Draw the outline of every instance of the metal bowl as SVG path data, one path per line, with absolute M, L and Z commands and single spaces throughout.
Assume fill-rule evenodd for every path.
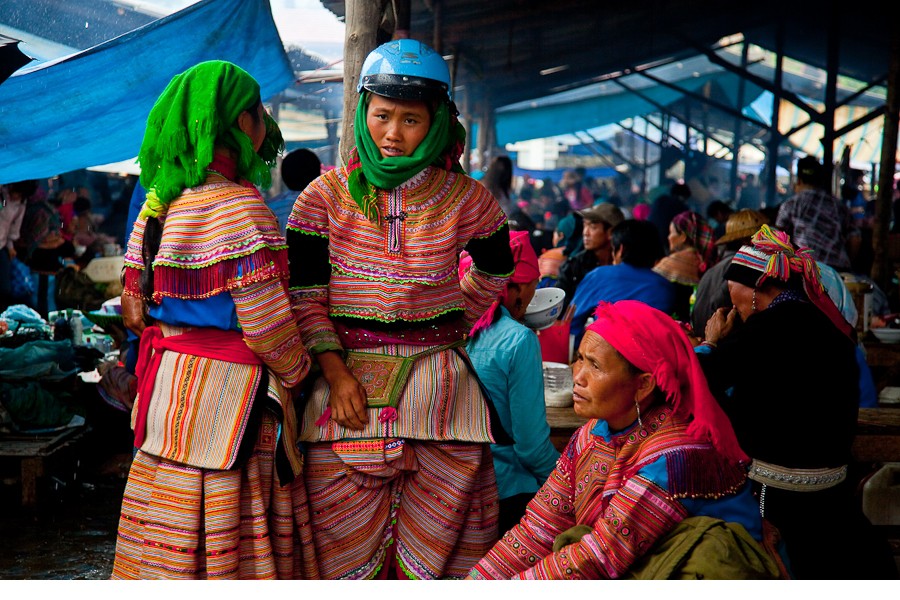
M 565 291 L 558 288 L 543 288 L 536 290 L 534 297 L 527 307 L 523 320 L 526 325 L 531 328 L 537 330 L 545 329 L 551 326 L 557 320 L 561 313 L 561 309 L 565 296 Z

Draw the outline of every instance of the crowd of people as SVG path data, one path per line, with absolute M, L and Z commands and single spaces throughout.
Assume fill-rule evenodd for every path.
M 252 76 L 228 61 L 203 61 L 172 79 L 149 113 L 124 258 L 122 312 L 136 348 L 138 387 L 132 414 L 135 453 L 123 499 L 112 578 L 376 579 L 894 578 L 893 559 L 854 499 L 848 463 L 864 377 L 852 307 L 837 271 L 850 270 L 861 239 L 850 208 L 828 195 L 822 166 L 810 157 L 799 162 L 796 194 L 771 218 L 752 205 L 738 210 L 718 201 L 704 217 L 690 202 L 690 187 L 678 182 L 652 202 L 624 203 L 574 168 L 560 182 L 514 189 L 512 160 L 496 156 L 479 183 L 459 165 L 466 135 L 451 95 L 450 72 L 442 56 L 419 41 L 400 39 L 376 47 L 361 67 L 352 151 L 346 166 L 324 171 L 316 158 L 293 154 L 286 192 L 267 204 L 263 195 L 284 142 Z M 36 274 L 103 247 L 87 200 L 67 197 L 54 209 L 23 184 L 6 185 L 0 221 L 0 277 L 19 255 Z M 537 289 L 561 287 L 571 319 L 574 412 L 586 420 L 561 452 L 552 445 L 546 416 L 540 338 L 522 320 Z M 4 301 L 15 301 L 14 290 L 0 288 Z

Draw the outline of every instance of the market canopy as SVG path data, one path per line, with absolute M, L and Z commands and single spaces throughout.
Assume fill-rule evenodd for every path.
M 0 183 L 54 176 L 63 172 L 130 159 L 137 155 L 150 108 L 172 77 L 199 62 L 213 59 L 230 61 L 245 69 L 258 80 L 265 100 L 293 84 L 294 76 L 272 17 L 268 0 L 207 0 L 193 5 L 106 42 L 69 56 L 19 71 L 0 85 Z
M 669 106 L 684 98 L 686 93 L 706 94 L 739 112 L 762 93 L 763 89 L 753 84 L 744 83 L 743 98 L 738 97 L 740 77 L 720 69 L 699 75 L 692 64 L 687 68 L 672 68 L 660 75 L 669 85 L 653 83 L 637 74 L 627 76 L 618 81 L 599 83 L 538 99 L 521 102 L 498 109 L 496 117 L 497 143 L 501 145 L 524 140 L 557 136 L 590 129 L 659 111 L 659 107 Z M 701 59 L 692 59 L 699 63 Z

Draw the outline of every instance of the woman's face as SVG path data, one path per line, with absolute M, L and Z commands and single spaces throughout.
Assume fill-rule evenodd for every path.
M 238 118 L 238 126 L 251 140 L 254 150 L 258 152 L 262 146 L 266 136 L 265 110 L 261 102 L 254 109 L 256 118 L 254 118 L 250 111 L 244 111 Z
M 372 94 L 367 108 L 366 121 L 371 137 L 379 149 L 383 158 L 406 156 L 411 155 L 425 138 L 430 128 L 431 118 L 427 105 L 422 101 L 394 99 Z
M 573 367 L 574 388 L 573 393 L 574 407 L 575 413 L 584 418 L 596 418 L 605 420 L 613 430 L 621 430 L 632 424 L 637 418 L 636 399 L 643 400 L 644 395 L 638 395 L 642 385 L 642 378 L 651 376 L 647 374 L 634 374 L 625 360 L 609 343 L 594 331 L 587 330 L 578 349 Z
M 678 251 L 684 246 L 687 240 L 686 234 L 678 232 L 674 224 L 670 222 L 668 238 L 669 247 L 670 251 Z
M 728 290 L 733 305 L 740 315 L 742 320 L 746 322 L 749 316 L 753 315 L 753 295 L 754 289 L 738 282 L 729 280 L 728 283 Z

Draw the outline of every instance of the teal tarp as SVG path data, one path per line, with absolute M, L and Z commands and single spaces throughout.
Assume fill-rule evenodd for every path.
M 677 90 L 658 84 L 639 89 L 641 96 L 608 83 L 592 85 L 573 91 L 532 101 L 523 102 L 498 109 L 496 116 L 497 141 L 499 145 L 521 141 L 570 134 L 620 122 L 626 119 L 660 111 L 656 105 L 667 106 L 681 99 L 685 95 Z M 682 89 L 699 93 L 709 80 L 715 82 L 721 96 L 728 100 L 730 106 L 735 106 L 739 78 L 732 73 L 718 72 L 675 82 Z M 745 82 L 744 98 L 748 101 L 757 98 L 763 89 L 749 82 Z
M 260 82 L 264 100 L 292 85 L 293 74 L 266 0 L 205 0 L 105 43 L 64 58 L 20 71 L 0 85 L 0 183 L 54 176 L 63 172 L 130 159 L 137 155 L 150 108 L 172 77 L 199 62 L 215 59 L 232 61 L 245 69 Z

